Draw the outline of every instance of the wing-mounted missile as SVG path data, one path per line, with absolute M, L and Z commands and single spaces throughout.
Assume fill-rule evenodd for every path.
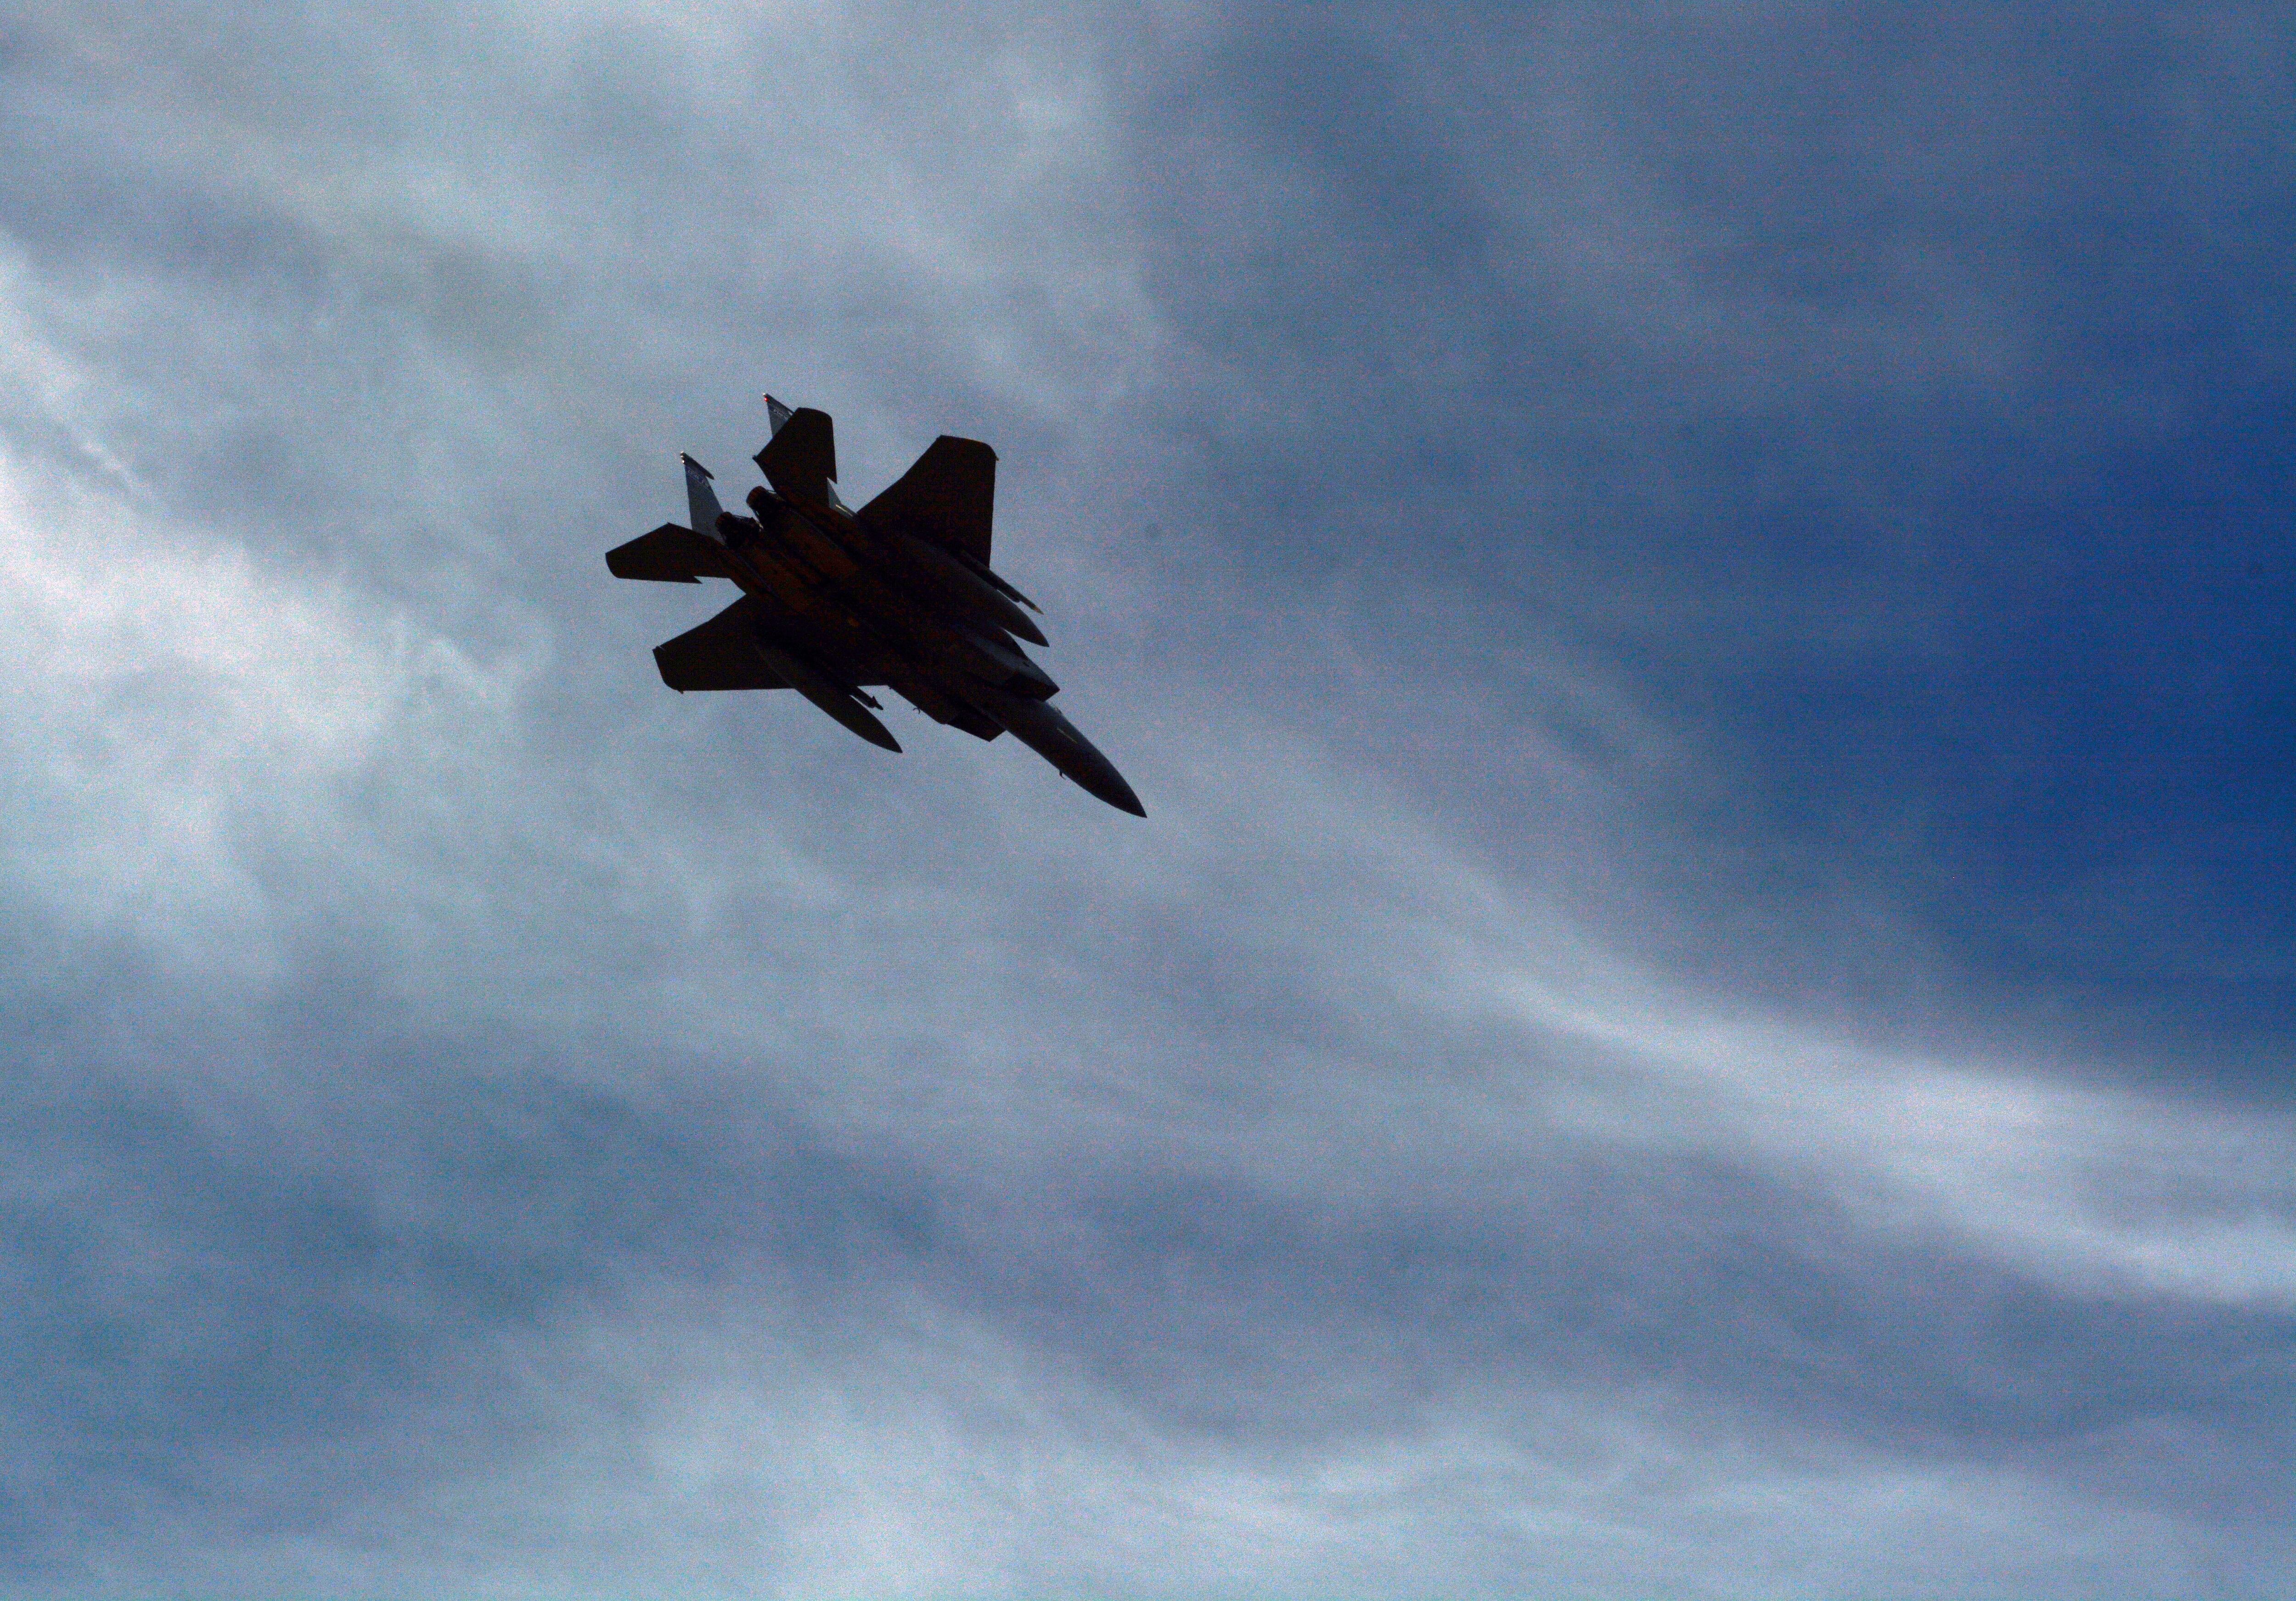
M 958 560 L 977 576 L 1001 594 L 1032 611 L 1042 613 L 1042 609 L 1036 603 L 981 562 L 975 561 L 961 553 L 956 553 Z
M 961 615 L 1005 630 L 1041 647 L 1049 644 L 1038 627 L 1000 590 L 979 576 L 971 567 L 939 546 L 894 527 L 884 531 L 902 564 Z
M 754 595 L 746 595 L 706 623 L 656 647 L 654 653 L 663 682 L 677 691 L 754 690 L 790 686 L 856 735 L 880 747 L 898 752 L 898 743 L 865 708 L 882 710 L 873 696 L 834 676 L 786 644 L 788 622 L 776 608 Z
M 851 732 L 879 747 L 898 753 L 902 748 L 881 722 L 862 706 L 866 698 L 857 690 L 837 683 L 803 657 L 767 639 L 759 639 L 756 646 L 767 665 L 791 687 Z

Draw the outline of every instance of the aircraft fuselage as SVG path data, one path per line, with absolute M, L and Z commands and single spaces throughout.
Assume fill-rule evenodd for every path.
M 1059 688 L 1017 642 L 1046 643 L 1022 607 L 1035 605 L 986 565 L 995 454 L 979 442 L 943 437 L 901 480 L 857 513 L 837 499 L 830 419 L 816 411 L 791 412 L 772 400 L 775 437 L 757 457 L 773 487 L 750 491 L 748 517 L 720 510 L 707 470 L 685 457 L 692 529 L 669 524 L 608 554 L 616 576 L 678 581 L 726 577 L 744 592 L 734 607 L 655 652 L 666 683 L 682 689 L 791 687 L 868 742 L 898 751 L 899 745 L 870 712 L 881 709 L 864 686 L 885 684 L 929 717 L 988 740 L 1008 730 L 1091 794 L 1137 816 L 1145 812 L 1114 766 L 1048 702 Z

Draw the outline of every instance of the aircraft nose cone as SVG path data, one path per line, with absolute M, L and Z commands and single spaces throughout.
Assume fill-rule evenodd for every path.
M 1048 702 L 1003 694 L 993 697 L 994 715 L 1019 739 L 1049 760 L 1059 772 L 1105 804 L 1143 818 L 1147 815 L 1137 797 L 1108 759 Z
M 1111 791 L 1100 792 L 1100 797 L 1114 807 L 1144 819 L 1146 815 L 1144 808 L 1132 790 L 1119 778 L 1116 779 Z
M 1111 807 L 1144 818 L 1146 812 L 1134 792 L 1109 759 L 1078 735 L 1070 753 L 1070 760 L 1061 764 L 1061 770 L 1080 787 Z

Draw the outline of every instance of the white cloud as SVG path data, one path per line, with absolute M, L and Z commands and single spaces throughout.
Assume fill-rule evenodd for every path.
M 66 1268 L 14 1259 L 41 1394 L 100 1393 L 155 1439 L 217 1366 L 266 1410 L 168 1460 L 209 1498 L 104 1525 L 66 1406 L 13 1416 L 66 1567 L 122 1590 L 749 1594 L 1039 1592 L 2264 1590 L 2285 1541 L 2203 1505 L 2212 1484 L 2278 1471 L 2185 1357 L 2053 1446 L 2103 1303 L 2237 1343 L 2296 1300 L 2296 1137 L 2281 1112 L 2109 1087 L 2084 1063 L 1968 1041 L 1893 1046 L 1887 1015 L 1806 1017 L 1635 956 L 1635 931 L 1721 914 L 1653 897 L 1653 793 L 1710 784 L 1726 738 L 1654 709 L 1573 620 L 1746 617 L 1698 661 L 1759 657 L 1783 636 L 1932 649 L 1913 611 L 1788 612 L 1765 585 L 1702 595 L 1614 517 L 1523 531 L 1538 598 L 1417 554 L 1527 522 L 1589 439 L 1640 462 L 1677 405 L 1822 406 L 1839 383 L 1986 383 L 2021 358 L 1998 299 L 1915 259 L 1906 302 L 1782 311 L 1700 265 L 1731 228 L 1691 218 L 1636 162 L 1595 57 L 1529 62 L 1486 33 L 1410 63 L 1226 61 L 1228 17 L 1119 23 L 867 9 L 648 14 L 594 4 L 458 21 L 340 12 L 324 39 L 252 12 L 196 35 L 171 13 L 81 7 L 27 103 L 117 204 L 45 193 L 21 162 L 0 300 L 0 891 L 68 947 L 128 944 L 158 976 L 115 1009 L 58 980 L 37 1035 L 62 1107 L 17 1099 L 24 1196 L 69 1211 L 76 1187 L 38 1182 L 59 1145 L 122 1218 L 112 1277 L 175 1263 L 185 1336 L 118 1391 Z M 840 411 L 849 478 L 865 484 L 942 425 L 1010 441 L 1001 537 L 1053 610 L 1067 703 L 1142 784 L 1149 825 L 1106 817 L 1017 751 L 931 730 L 893 763 L 786 704 L 666 695 L 644 648 L 704 614 L 693 595 L 605 583 L 597 551 L 676 510 L 670 451 L 745 454 L 752 372 Z M 1223 120 L 1266 69 L 1351 132 L 1414 135 L 1390 198 L 1492 233 L 1484 277 L 1345 210 L 1267 103 Z M 1653 361 L 1729 369 L 1625 421 L 1484 358 L 1539 316 Z M 1968 1356 L 2046 1393 L 2021 1413 L 1894 1325 L 2018 1294 L 2042 1301 L 2074 1353 L 2045 1383 L 2004 1342 Z M 1472 466 L 1526 436 L 1440 437 L 1484 413 L 1544 406 L 1578 431 L 1495 489 Z M 1380 452 L 1414 449 L 1418 406 L 1432 444 L 1471 458 L 1452 505 Z M 1433 106 L 1413 72 L 1465 53 L 1481 88 Z M 127 1128 L 109 1094 L 198 1105 L 192 1125 Z M 1283 489 L 1232 514 L 1224 447 Z M 1564 546 L 1614 538 L 1615 605 Z M 299 1383 L 341 1369 L 381 1392 L 299 1404 Z M 2137 1489 L 2081 1474 L 2111 1435 Z M 792 1178 L 759 1152 L 779 1137 L 820 1155 Z M 104 1338 L 135 1318 L 125 1290 L 87 1315 Z M 2205 1473 L 2162 1445 L 2182 1428 L 2218 1452 Z M 1151 518 L 1177 531 L 1158 560 L 1126 543 Z M 276 1337 L 308 1370 L 236 1359 Z M 1915 960 L 1876 918 L 1870 961 Z M 198 1048 L 227 1035 L 255 1085 Z

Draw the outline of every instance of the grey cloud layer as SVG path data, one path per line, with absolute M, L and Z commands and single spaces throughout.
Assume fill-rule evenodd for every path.
M 2290 1570 L 2290 1337 L 2296 1302 L 2283 930 L 2241 875 L 2287 826 L 2229 756 L 2202 833 L 2151 835 L 2144 770 L 2188 751 L 2203 720 L 2155 706 L 2119 762 L 1980 678 L 2048 692 L 2129 609 L 2064 612 L 2047 587 L 2113 571 L 2161 603 L 2136 634 L 2176 704 L 2211 683 L 2226 751 L 2271 737 L 2256 616 L 2288 582 L 2285 552 L 2234 529 L 2207 548 L 2250 587 L 2165 586 L 2164 527 L 1969 515 L 2020 458 L 2061 501 L 2147 472 L 2155 499 L 2269 492 L 2239 417 L 2285 388 L 2253 253 L 2286 30 L 2262 10 L 1950 38 L 1841 7 L 1552 8 L 1486 15 L 625 13 L 600 5 L 479 18 L 87 7 L 8 35 L 0 277 L 8 1032 L 0 1564 L 25 1594 L 1521 1593 L 2276 1593 Z M 999 562 L 1053 608 L 1054 673 L 1149 800 L 1149 827 L 1119 830 L 1008 750 L 923 737 L 896 764 L 781 706 L 662 694 L 644 654 L 700 608 L 604 581 L 598 550 L 674 513 L 676 448 L 739 480 L 763 383 L 837 413 L 849 483 L 865 493 L 942 428 L 992 439 L 1004 456 Z M 2169 305 L 2133 345 L 2103 330 L 2144 296 L 2097 277 L 2089 240 L 2173 213 L 2184 262 L 2119 249 Z M 2133 703 L 2108 660 L 2096 715 Z M 2088 772 L 2108 805 L 2050 800 Z

